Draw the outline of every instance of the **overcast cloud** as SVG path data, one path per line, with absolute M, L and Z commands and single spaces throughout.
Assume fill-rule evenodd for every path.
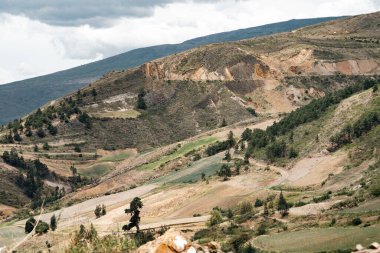
M 251 0 L 135 0 L 63 0 L 0 0 L 0 84 L 49 73 L 87 63 L 136 48 L 166 43 L 178 43 L 188 39 L 214 33 L 249 27 L 291 19 L 362 14 L 380 10 L 380 0 Z

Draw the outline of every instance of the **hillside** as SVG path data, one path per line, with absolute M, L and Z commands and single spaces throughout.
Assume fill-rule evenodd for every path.
M 53 213 L 59 218 L 59 230 L 39 236 L 34 236 L 20 248 L 37 251 L 44 249 L 46 239 L 51 243 L 53 252 L 60 252 L 70 241 L 72 249 L 86 248 L 97 244 L 106 247 L 121 247 L 117 231 L 130 219 L 124 212 L 124 208 L 133 197 L 140 196 L 144 204 L 142 211 L 142 229 L 156 228 L 150 232 L 157 238 L 162 233 L 169 234 L 162 225 L 181 230 L 191 238 L 191 245 L 212 247 L 211 241 L 223 252 L 238 252 L 250 243 L 254 248 L 268 251 L 317 252 L 349 251 L 359 243 L 365 246 L 380 240 L 379 233 L 380 229 L 378 217 L 380 213 L 379 188 L 379 143 L 380 119 L 379 80 L 352 85 L 332 94 L 289 114 L 275 124 L 270 120 L 227 127 L 144 153 L 132 153 L 118 165 L 122 170 L 116 169 L 117 174 L 106 176 L 95 186 L 86 187 L 69 194 L 61 200 L 62 209 L 44 214 L 41 219 L 48 222 Z M 86 240 L 83 245 L 66 232 L 80 229 L 78 223 L 88 226 L 92 223 L 100 235 L 111 235 L 115 243 Z M 235 142 L 234 147 L 229 150 L 231 158 L 225 159 L 226 153 L 209 154 L 207 150 L 216 145 L 215 141 L 225 142 L 228 131 L 232 131 Z M 284 157 L 280 154 L 273 159 L 268 152 L 274 144 L 284 141 L 286 147 Z M 22 220 L 4 227 L 16 238 L 22 238 L 20 228 L 26 221 Z M 277 209 L 280 188 L 288 204 L 288 214 L 283 217 Z M 333 151 L 329 151 L 339 135 L 352 127 L 349 139 Z M 107 214 L 97 219 L 92 211 L 97 204 L 106 204 Z M 275 138 L 262 146 L 256 146 L 258 133 L 271 135 Z M 140 253 L 160 246 L 163 242 L 157 241 L 142 246 Z M 287 125 L 290 120 L 293 131 L 275 132 L 276 125 Z M 210 220 L 210 211 L 213 216 L 217 211 L 221 218 L 212 226 L 205 222 Z M 116 155 L 105 154 L 98 162 L 117 161 Z M 229 168 L 231 174 L 224 176 L 222 168 Z M 307 120 L 297 120 L 297 114 L 305 115 Z M 243 160 L 246 153 L 252 154 L 247 163 Z M 295 149 L 296 155 L 290 157 L 290 146 Z M 135 236 L 128 234 L 130 240 L 136 240 Z M 295 246 L 296 239 L 304 240 Z M 334 237 L 334 242 L 325 239 Z M 0 234 L 0 240 L 6 236 Z M 319 113 L 313 114 L 316 109 Z
M 314 19 L 294 20 L 228 32 L 220 33 L 189 40 L 179 44 L 167 45 L 162 45 L 132 50 L 128 52 L 89 64 L 47 75 L 3 85 L 0 85 L 0 124 L 4 124 L 12 120 L 23 116 L 27 114 L 51 100 L 58 98 L 85 86 L 97 79 L 106 73 L 115 70 L 123 70 L 140 65 L 151 60 L 169 55 L 207 44 L 214 43 L 219 43 L 244 39 L 290 31 L 302 27 L 336 19 L 334 16 L 329 18 L 320 18 Z
M 40 206 L 45 205 L 41 220 L 49 222 L 53 213 L 59 222 L 57 230 L 38 235 L 31 233 L 17 250 L 64 252 L 119 252 L 131 250 L 146 252 L 158 249 L 174 252 L 166 237 L 181 235 L 187 238 L 187 246 L 212 252 L 350 252 L 358 243 L 368 248 L 371 243 L 380 241 L 379 217 L 380 213 L 380 46 L 380 12 L 327 22 L 285 33 L 234 42 L 206 45 L 145 63 L 129 70 L 111 72 L 78 91 L 48 103 L 36 111 L 19 120 L 14 121 L 1 129 L 0 162 L 2 181 L 15 194 L 8 199 L 6 190 L 0 199 L 3 221 L 0 227 L 0 244 L 11 248 L 23 239 L 26 220 L 29 216 L 39 217 Z M 141 198 L 141 233 L 120 232 L 131 216 L 125 212 L 135 197 Z M 107 207 L 99 217 L 94 211 L 98 205 Z M 17 202 L 27 203 L 21 209 Z
M 369 75 L 380 74 L 380 51 L 378 46 L 379 36 L 377 24 L 380 14 L 376 13 L 332 22 L 301 29 L 292 32 L 235 42 L 207 45 L 146 63 L 139 67 L 123 71 L 108 73 L 97 81 L 75 93 L 47 104 L 42 112 L 35 113 L 25 119 L 28 124 L 28 136 L 21 132 L 22 143 L 55 142 L 64 138 L 66 143 L 81 142 L 82 151 L 93 152 L 97 149 L 110 149 L 133 148 L 145 149 L 172 143 L 221 126 L 251 119 L 257 116 L 265 116 L 288 112 L 330 92 L 364 79 Z M 15 121 L 12 127 L 16 133 L 22 125 Z M 50 124 L 59 134 L 47 134 L 51 129 Z M 43 134 L 40 138 L 37 130 Z

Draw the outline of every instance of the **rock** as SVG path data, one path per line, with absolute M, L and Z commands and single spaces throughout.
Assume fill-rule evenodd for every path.
M 361 244 L 357 244 L 355 248 L 357 251 L 361 251 L 365 249 Z
M 370 247 L 372 249 L 380 249 L 380 244 L 376 242 L 375 242 L 371 244 Z

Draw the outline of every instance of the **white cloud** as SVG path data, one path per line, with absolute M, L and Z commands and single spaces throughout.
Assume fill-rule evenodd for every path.
M 141 17 L 132 16 L 115 18 L 108 20 L 108 26 L 94 27 L 86 24 L 78 26 L 54 26 L 23 16 L 0 13 L 0 71 L 0 83 L 41 75 L 79 65 L 126 51 L 135 48 L 166 43 L 176 43 L 196 37 L 214 33 L 259 25 L 297 18 L 307 18 L 327 16 L 351 15 L 372 12 L 380 10 L 379 1 L 375 0 L 311 0 L 251 0 L 190 1 L 184 0 L 154 7 L 152 14 Z

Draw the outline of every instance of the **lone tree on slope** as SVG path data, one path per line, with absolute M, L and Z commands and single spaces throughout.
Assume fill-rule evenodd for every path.
M 125 209 L 125 213 L 127 213 L 131 214 L 131 217 L 128 225 L 125 225 L 121 228 L 125 231 L 126 230 L 128 230 L 128 231 L 134 227 L 136 227 L 136 229 L 138 234 L 140 230 L 139 226 L 140 220 L 140 210 L 143 206 L 143 204 L 140 198 L 139 197 L 135 197 L 131 202 L 130 204 L 130 208 L 129 209 Z
M 287 202 L 286 201 L 286 200 L 283 195 L 282 190 L 279 197 L 278 208 L 278 210 L 281 214 L 283 217 L 287 215 L 288 213 L 289 207 Z

